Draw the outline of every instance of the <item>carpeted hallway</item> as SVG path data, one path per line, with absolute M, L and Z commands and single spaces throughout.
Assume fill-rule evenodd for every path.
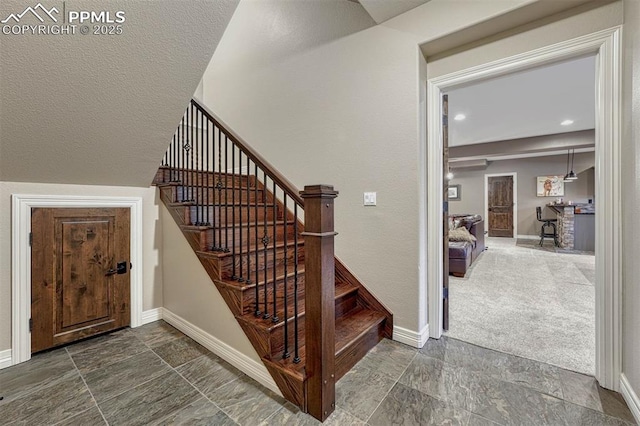
M 488 248 L 471 267 L 464 278 L 450 277 L 450 329 L 446 334 L 451 337 L 485 347 L 558 366 L 591 375 L 595 374 L 595 256 L 582 254 L 567 254 L 535 249 L 516 245 L 516 239 L 500 238 L 488 238 L 486 242 Z

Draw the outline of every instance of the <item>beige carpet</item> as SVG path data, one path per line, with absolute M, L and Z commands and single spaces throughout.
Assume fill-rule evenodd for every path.
M 450 277 L 450 329 L 446 335 L 474 344 L 555 365 L 571 370 L 593 375 L 595 371 L 595 256 L 589 255 L 557 253 L 518 246 L 515 239 L 499 238 L 488 238 L 486 243 L 489 248 L 474 263 L 464 278 Z

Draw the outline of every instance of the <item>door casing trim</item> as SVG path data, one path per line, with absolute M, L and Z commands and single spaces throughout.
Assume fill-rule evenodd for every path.
M 142 197 L 98 197 L 66 195 L 34 195 L 12 194 L 12 201 L 12 365 L 27 361 L 31 358 L 31 336 L 28 325 L 31 312 L 31 251 L 29 243 L 29 234 L 31 230 L 31 209 L 35 207 L 46 208 L 130 208 L 130 254 L 133 267 L 130 271 L 131 299 L 131 327 L 141 326 L 143 301 L 142 292 L 143 275 L 142 266 Z
M 621 177 L 620 168 L 621 160 L 622 102 L 622 60 L 621 47 L 622 25 L 603 30 L 527 52 L 427 80 L 427 94 L 428 112 L 427 156 L 423 161 L 428 162 L 427 173 L 427 297 L 430 337 L 439 338 L 443 333 L 442 324 L 442 210 L 440 197 L 443 171 L 439 161 L 442 156 L 440 101 L 443 91 L 460 85 L 585 55 L 596 54 L 596 163 L 598 167 L 596 173 L 596 282 L 595 286 L 596 296 L 595 314 L 596 328 L 596 378 L 602 387 L 619 391 L 622 360 L 621 342 L 622 338 L 621 302 L 622 296 L 621 260 L 622 240 Z
M 518 204 L 517 195 L 517 172 L 504 172 L 506 173 L 484 174 L 484 217 L 486 221 L 486 225 L 485 227 L 488 236 L 489 229 L 488 216 L 488 177 L 512 176 L 513 180 L 512 184 L 513 198 L 512 214 L 513 218 L 513 238 L 517 238 L 518 232 L 518 223 L 517 208 Z

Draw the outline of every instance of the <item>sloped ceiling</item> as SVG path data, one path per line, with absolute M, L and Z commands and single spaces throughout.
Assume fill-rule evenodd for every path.
M 377 24 L 381 23 L 419 6 L 430 0 L 359 0 L 359 2 L 376 22 Z
M 41 1 L 49 12 L 54 7 L 59 11 L 52 16 L 68 21 L 69 11 L 110 11 L 123 11 L 125 18 L 120 35 L 95 35 L 93 24 L 89 24 L 89 34 L 82 35 L 78 24 L 76 34 L 64 35 L 25 34 L 21 35 L 0 33 L 0 181 L 11 181 L 136 186 L 146 187 L 150 184 L 178 122 L 202 75 L 237 5 L 239 0 L 129 1 L 104 0 L 96 1 Z M 37 8 L 38 0 L 1 0 L 0 5 L 0 21 L 24 11 L 27 6 Z M 40 25 L 37 16 L 27 12 L 19 24 Z M 41 13 L 46 25 L 54 25 L 52 20 Z M 13 17 L 7 24 L 13 25 Z

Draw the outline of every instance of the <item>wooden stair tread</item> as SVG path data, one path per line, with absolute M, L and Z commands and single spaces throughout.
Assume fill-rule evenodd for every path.
M 335 339 L 336 345 L 336 356 L 340 354 L 351 342 L 357 340 L 360 336 L 371 328 L 378 325 L 386 318 L 384 314 L 377 311 L 365 309 L 353 311 L 340 318 L 336 323 Z
M 265 283 L 264 276 L 264 270 L 258 272 L 259 278 L 258 283 L 254 280 L 250 283 L 243 282 L 231 279 L 219 279 L 213 280 L 217 283 L 229 287 L 235 288 L 239 290 L 245 290 L 253 288 L 257 285 L 262 287 Z M 284 279 L 285 275 L 283 266 L 276 267 L 276 281 L 280 281 Z M 267 277 L 266 284 L 273 284 L 273 268 L 267 268 Z M 287 278 L 291 278 L 295 277 L 294 267 L 291 264 L 287 269 Z M 305 270 L 303 261 L 298 263 L 298 277 L 304 274 Z
M 379 312 L 367 309 L 358 309 L 352 311 L 340 318 L 336 319 L 335 328 L 335 351 L 336 357 L 346 349 L 351 343 L 356 342 L 362 336 L 385 320 L 385 315 Z M 298 364 L 293 362 L 293 348 L 290 349 L 291 356 L 285 359 L 281 358 L 277 359 L 270 359 L 271 362 L 286 370 L 304 380 L 305 376 L 304 371 L 306 355 L 305 345 L 302 345 L 299 349 L 299 356 L 301 360 Z
M 256 317 L 252 314 L 245 314 L 240 316 L 239 318 L 246 322 L 254 323 L 253 325 L 266 330 L 273 330 L 273 329 L 284 326 L 284 301 L 281 299 L 276 301 L 276 313 L 280 321 L 274 324 L 271 318 L 265 319 Z M 336 282 L 335 295 L 335 300 L 338 300 L 358 290 L 357 287 L 349 283 L 340 283 Z M 305 316 L 305 300 L 304 293 L 298 296 L 298 318 Z M 287 321 L 293 321 L 293 300 L 288 300 L 288 309 L 292 313 L 287 317 Z
M 182 230 L 191 232 L 198 231 L 205 231 L 210 229 L 227 228 L 238 228 L 241 226 L 244 228 L 250 227 L 253 228 L 256 226 L 260 227 L 264 227 L 265 223 L 261 222 L 256 225 L 255 223 L 251 222 L 242 222 L 242 224 L 236 223 L 235 224 L 231 223 L 218 225 L 218 228 L 211 225 L 200 226 L 194 225 L 180 225 Z M 286 222 L 283 220 L 277 220 L 275 223 L 276 226 L 283 226 Z M 294 220 L 286 220 L 287 226 L 294 226 Z M 267 227 L 273 227 L 274 225 L 274 221 L 267 221 L 266 224 Z M 298 231 L 303 232 L 302 226 L 298 226 Z M 299 240 L 303 238 L 302 236 L 299 236 Z
M 252 208 L 259 207 L 273 207 L 273 203 L 251 202 L 248 205 L 246 202 L 236 201 L 235 203 L 231 202 L 225 203 L 211 203 L 207 204 L 201 203 L 197 203 L 192 200 L 187 201 L 183 201 L 173 202 L 168 203 L 168 207 L 189 207 L 193 206 L 208 207 L 225 207 L 223 208 L 232 207 Z
M 197 251 L 196 253 L 200 256 L 206 257 L 225 258 L 223 257 L 233 256 L 233 252 L 229 251 L 230 252 L 203 251 Z M 248 247 L 248 249 L 243 249 L 241 253 L 238 247 L 236 255 L 245 255 L 248 253 L 252 253 L 252 255 L 255 253 L 256 249 L 260 251 L 264 250 L 264 246 L 261 244 L 257 245 L 253 245 Z M 294 250 L 295 241 L 291 240 L 288 240 L 287 243 L 288 250 Z M 282 249 L 285 245 L 283 241 L 276 241 L 276 249 Z M 298 240 L 298 246 L 304 246 L 304 240 L 300 237 Z M 273 244 L 267 245 L 267 250 L 273 250 Z

